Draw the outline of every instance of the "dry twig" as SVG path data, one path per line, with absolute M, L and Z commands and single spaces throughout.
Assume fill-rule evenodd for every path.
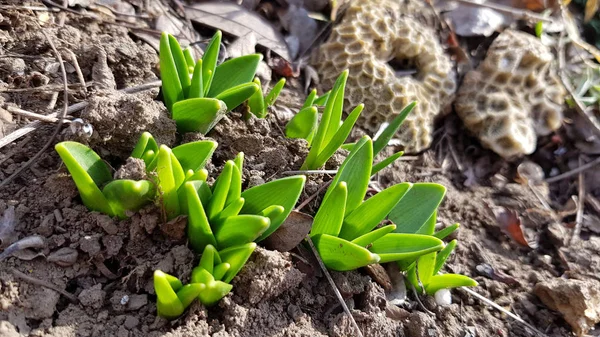
M 585 177 L 583 172 L 579 172 L 578 183 L 578 199 L 576 217 L 575 223 L 575 227 L 572 232 L 569 242 L 569 245 L 572 245 L 579 236 L 581 230 L 583 219 L 585 203 Z M 582 160 L 580 155 L 579 160 L 579 165 L 582 166 Z
M 353 317 L 336 285 L 319 255 L 310 236 L 307 235 L 306 239 L 308 242 L 323 272 L 335 293 L 344 311 L 348 316 L 357 332 L 357 336 L 363 337 L 362 333 L 356 322 Z
M 600 164 L 600 157 L 599 157 L 594 160 L 586 164 L 582 165 L 577 168 L 553 177 L 551 177 L 545 180 L 547 183 L 551 183 L 565 179 L 578 174 L 587 170 L 595 166 Z
M 0 182 L 0 188 L 6 186 L 11 181 L 17 177 L 34 162 L 49 148 L 60 131 L 63 124 L 63 121 L 67 114 L 69 106 L 68 103 L 68 98 L 67 75 L 63 60 L 54 43 L 43 29 L 39 26 L 40 30 L 47 40 L 55 55 L 59 63 L 61 71 L 64 88 L 63 106 L 63 110 L 58 119 L 58 121 L 54 131 L 44 146 L 28 161 L 7 178 Z
M 78 303 L 78 298 L 72 294 L 66 291 L 59 288 L 53 284 L 27 275 L 11 267 L 11 271 L 14 276 L 25 281 L 35 285 L 44 287 L 55 291 L 61 294 L 74 303 Z

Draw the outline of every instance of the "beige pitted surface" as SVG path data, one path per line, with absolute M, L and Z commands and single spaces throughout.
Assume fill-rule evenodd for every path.
M 564 99 L 565 91 L 557 77 L 554 68 L 550 66 L 554 57 L 549 49 L 533 36 L 522 32 L 506 30 L 492 44 L 485 59 L 476 70 L 468 72 L 458 92 L 455 108 L 467 128 L 477 136 L 484 145 L 505 158 L 509 158 L 532 153 L 536 148 L 537 137 L 546 135 L 560 127 L 562 120 L 562 103 Z
M 431 144 L 434 118 L 449 107 L 456 87 L 455 77 L 451 61 L 442 48 L 434 31 L 421 22 L 428 9 L 417 0 L 371 0 L 367 1 L 355 1 L 347 10 L 342 21 L 334 27 L 330 38 L 321 46 L 315 63 L 322 80 L 322 84 L 325 89 L 331 88 L 339 74 L 346 69 L 350 69 L 346 89 L 345 109 L 348 113 L 353 107 L 361 103 L 365 103 L 365 108 L 356 124 L 373 133 L 377 132 L 383 122 L 392 120 L 406 105 L 415 100 L 420 102 L 406 120 L 396 136 L 407 152 L 418 152 L 425 149 Z M 417 70 L 416 74 L 405 76 L 398 76 L 393 68 L 387 63 L 391 61 Z

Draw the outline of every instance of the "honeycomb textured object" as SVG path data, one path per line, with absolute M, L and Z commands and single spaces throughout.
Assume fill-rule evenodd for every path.
M 442 48 L 433 29 L 422 22 L 431 20 L 431 16 L 427 15 L 429 8 L 417 0 L 371 0 L 369 1 L 354 1 L 347 10 L 342 21 L 334 27 L 331 36 L 320 48 L 313 63 L 320 74 L 323 88 L 328 89 L 332 87 L 339 74 L 346 69 L 350 70 L 346 86 L 345 107 L 347 113 L 355 106 L 361 103 L 365 103 L 365 108 L 356 124 L 373 134 L 378 131 L 382 123 L 391 121 L 408 104 L 414 100 L 420 102 L 407 118 L 396 136 L 406 152 L 419 152 L 431 145 L 433 124 L 436 116 L 449 109 L 456 87 L 456 82 L 451 61 Z M 417 70 L 408 75 L 396 74 L 397 69 Z
M 483 145 L 505 158 L 512 158 L 533 153 L 536 148 L 537 137 L 547 135 L 560 127 L 562 120 L 562 104 L 564 100 L 565 91 L 551 65 L 554 58 L 550 50 L 534 37 L 522 32 L 506 30 L 491 45 L 485 58 L 478 68 L 467 73 L 457 95 L 455 109 L 467 128 L 479 138 Z

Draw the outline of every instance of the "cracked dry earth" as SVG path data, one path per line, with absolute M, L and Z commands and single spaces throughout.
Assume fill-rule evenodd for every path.
M 163 225 L 155 207 L 149 206 L 123 222 L 86 210 L 57 154 L 48 150 L 28 171 L 0 191 L 0 213 L 14 205 L 16 216 L 15 233 L 1 243 L 1 249 L 18 239 L 34 234 L 44 238 L 45 248 L 10 257 L 0 263 L 0 336 L 155 336 L 355 336 L 350 324 L 316 262 L 300 247 L 287 254 L 259 248 L 233 282 L 234 290 L 212 309 L 195 303 L 181 318 L 170 322 L 156 317 L 155 296 L 152 285 L 152 271 L 156 268 L 180 277 L 185 283 L 199 259 L 187 246 L 180 224 Z M 443 226 L 460 221 L 459 245 L 446 270 L 469 275 L 481 284 L 473 290 L 516 313 L 549 336 L 571 336 L 571 327 L 560 313 L 547 307 L 533 291 L 542 288 L 551 298 L 559 287 L 569 288 L 571 299 L 580 295 L 577 288 L 554 284 L 565 271 L 586 290 L 597 286 L 600 272 L 600 238 L 585 227 L 581 239 L 569 247 L 556 246 L 557 233 L 548 231 L 548 220 L 535 218 L 529 225 L 542 236 L 537 249 L 522 248 L 500 230 L 490 209 L 496 206 L 508 206 L 521 212 L 541 207 L 529 188 L 513 182 L 514 168 L 485 151 L 458 158 L 464 163 L 477 163 L 506 174 L 508 183 L 497 185 L 487 176 L 478 177 L 482 184 L 466 188 L 463 176 L 454 170 L 441 169 L 435 160 L 435 150 L 429 150 L 413 161 L 400 161 L 377 177 L 381 186 L 404 181 L 438 182 L 449 188 L 438 215 Z M 95 132 L 89 141 L 91 146 L 114 167 L 121 165 L 142 130 L 150 130 L 168 144 L 178 141 L 163 104 L 156 100 L 157 90 L 128 95 L 114 90 L 156 80 L 157 53 L 142 42 L 134 40 L 124 29 L 68 15 L 64 27 L 48 24 L 43 27 L 60 50 L 70 49 L 76 56 L 86 81 L 103 81 L 108 77 L 110 85 L 70 91 L 69 104 L 88 100 L 93 103 L 75 115 L 92 121 Z M 453 305 L 439 308 L 430 297 L 422 297 L 422 308 L 411 294 L 402 308 L 387 303 L 383 288 L 363 270 L 331 274 L 365 336 L 429 336 L 535 336 L 534 332 L 462 291 L 453 291 Z M 208 135 L 220 144 L 207 168 L 212 175 L 239 151 L 245 151 L 244 185 L 251 186 L 280 177 L 285 170 L 298 170 L 307 152 L 304 142 L 285 139 L 282 133 L 286 116 L 278 107 L 265 119 L 244 121 L 239 113 L 231 113 Z M 45 112 L 53 91 L 35 89 L 43 84 L 61 84 L 52 52 L 32 17 L 10 10 L 0 10 L 0 88 L 30 88 L 26 91 L 1 94 L 0 99 L 29 110 Z M 52 132 L 54 125 L 48 125 L 0 150 L 0 180 L 5 179 L 42 147 Z M 74 301 L 53 290 L 16 278 L 13 269 L 51 284 L 73 295 Z M 279 104 L 296 111 L 304 99 L 299 90 L 287 89 Z M 3 134 L 27 123 L 0 109 Z M 300 201 L 315 193 L 322 182 L 331 177 L 310 177 Z M 458 133 L 451 135 L 460 154 L 474 141 Z M 336 155 L 326 168 L 336 168 L 344 157 Z M 490 266 L 496 274 L 479 273 L 481 264 Z M 68 72 L 69 83 L 78 83 L 77 74 Z M 314 212 L 319 197 L 305 208 Z M 67 132 L 61 134 L 60 139 L 75 138 Z M 458 125 L 455 117 L 450 116 L 447 123 Z M 70 252 L 66 260 L 58 252 Z M 98 76 L 98 69 L 104 69 L 104 76 Z M 199 137 L 185 134 L 185 140 Z M 56 106 L 63 104 L 60 95 Z

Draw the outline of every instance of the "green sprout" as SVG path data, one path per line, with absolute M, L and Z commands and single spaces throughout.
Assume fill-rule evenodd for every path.
M 443 242 L 436 237 L 418 234 L 392 233 L 398 229 L 395 223 L 376 228 L 381 221 L 385 219 L 399 201 L 404 199 L 414 184 L 402 183 L 391 186 L 365 201 L 364 199 L 372 173 L 373 151 L 373 142 L 368 136 L 364 136 L 353 147 L 351 152 L 339 169 L 325 195 L 322 203 L 315 216 L 310 235 L 320 256 L 327 267 L 339 271 L 351 270 L 371 264 L 414 259 L 422 255 L 443 249 Z
M 435 233 L 435 227 L 437 220 L 437 209 L 444 197 L 446 190 L 444 186 L 432 183 L 416 183 L 392 210 L 388 218 L 398 225 L 397 232 L 419 234 L 434 237 L 442 240 L 451 234 L 459 228 L 458 222 Z M 406 259 L 398 262 L 400 269 L 407 272 L 407 279 L 420 291 L 424 291 L 431 296 L 439 290 L 464 286 L 477 286 L 477 282 L 466 276 L 454 274 L 439 274 L 439 272 L 455 247 L 457 243 L 455 239 L 438 252 L 434 252 L 410 259 Z
M 160 42 L 160 63 L 163 97 L 166 105 L 177 125 L 179 132 L 200 132 L 204 134 L 210 131 L 227 112 L 232 110 L 254 95 L 261 88 L 256 84 L 252 82 L 262 55 L 254 54 L 237 57 L 229 60 L 217 66 L 222 34 L 218 30 L 209 43 L 202 58 L 194 62 L 190 48 L 183 50 L 176 38 L 166 32 L 162 34 Z
M 92 149 L 78 142 L 67 141 L 56 144 L 55 148 L 73 178 L 85 206 L 92 210 L 125 219 L 127 213 L 136 211 L 140 208 L 154 199 L 155 188 L 152 182 L 148 180 L 137 181 L 125 179 L 113 180 L 109 167 Z
M 248 105 L 250 112 L 254 114 L 257 118 L 265 118 L 267 113 L 267 109 L 274 104 L 284 86 L 286 82 L 285 78 L 280 79 L 266 96 L 263 96 L 263 93 L 261 83 L 259 79 L 255 77 L 254 82 L 260 89 L 252 95 L 248 100 Z
M 306 103 L 313 103 L 313 104 L 303 108 L 289 121 L 286 127 L 286 135 L 290 138 L 304 138 L 309 140 L 310 146 L 309 153 L 300 170 L 308 170 L 317 169 L 323 166 L 329 159 L 344 143 L 351 131 L 356 121 L 364 108 L 363 104 L 358 105 L 342 123 L 342 116 L 345 86 L 348 75 L 348 70 L 341 73 L 327 97 L 324 110 L 319 123 L 318 118 L 317 108 L 314 104 L 314 96 Z
M 231 291 L 233 286 L 229 284 L 241 269 L 251 255 L 257 244 L 253 242 L 228 248 L 218 252 L 214 246 L 210 245 L 206 246 L 202 255 L 199 265 L 192 270 L 191 282 L 203 284 L 205 288 L 198 296 L 200 301 L 206 306 L 212 306 Z
M 220 250 L 264 239 L 278 228 L 287 217 L 298 200 L 305 182 L 305 176 L 295 176 L 278 179 L 249 189 L 242 192 L 242 177 L 243 153 L 239 153 L 235 160 L 227 161 L 221 173 L 210 188 L 204 179 L 186 182 L 179 194 L 179 201 L 182 206 L 182 212 L 188 216 L 188 235 L 192 247 L 198 252 L 203 252 L 209 244 Z
M 192 283 L 184 286 L 179 279 L 171 275 L 165 273 L 159 270 L 156 270 L 153 275 L 155 292 L 157 296 L 157 311 L 159 316 L 169 319 L 174 319 L 181 315 L 185 310 L 199 295 L 205 288 L 205 284 L 199 283 Z
M 418 291 L 424 291 L 429 295 L 434 295 L 438 290 L 467 286 L 475 286 L 479 285 L 476 281 L 466 276 L 457 274 L 441 274 L 439 273 L 447 259 L 450 255 L 457 244 L 457 240 L 452 240 L 440 251 L 427 254 L 420 256 L 415 263 L 411 264 L 407 271 L 407 278 Z
M 186 182 L 205 181 L 209 173 L 204 168 L 205 164 L 212 155 L 218 144 L 211 140 L 205 140 L 192 142 L 180 145 L 172 149 L 164 145 L 159 146 L 151 134 L 145 131 L 140 138 L 132 154 L 132 157 L 143 159 L 146 165 L 147 172 L 153 172 L 158 190 L 161 196 L 166 217 L 169 220 L 183 213 L 179 195 L 184 191 L 182 187 Z

